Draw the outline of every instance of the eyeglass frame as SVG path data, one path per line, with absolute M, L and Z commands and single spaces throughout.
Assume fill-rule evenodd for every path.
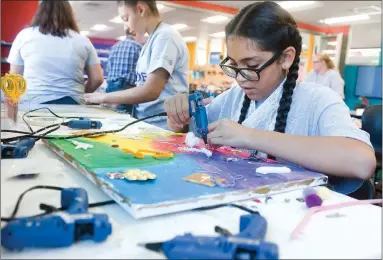
M 228 65 L 223 64 L 226 63 L 230 58 L 227 56 L 219 65 L 224 73 L 226 75 L 232 78 L 238 78 L 238 73 L 242 74 L 240 75 L 247 80 L 252 81 L 259 81 L 260 79 L 260 72 L 261 72 L 276 61 L 281 55 L 283 53 L 276 53 L 275 55 L 263 64 L 260 68 L 256 69 L 250 68 L 238 68 L 234 66 Z M 255 72 L 257 75 L 258 79 L 254 80 L 255 79 L 250 79 L 245 76 L 240 72 L 243 70 L 247 70 Z M 224 67 L 229 68 L 235 71 L 236 74 L 235 77 L 232 77 L 226 74 L 224 68 Z

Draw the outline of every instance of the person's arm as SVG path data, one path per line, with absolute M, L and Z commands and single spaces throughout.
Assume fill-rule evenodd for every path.
M 148 75 L 145 84 L 141 87 L 137 87 L 121 91 L 109 93 L 105 94 L 103 100 L 102 98 L 101 103 L 114 104 L 131 104 L 144 103 L 152 101 L 158 99 L 167 82 L 169 78 L 169 74 L 166 70 L 162 68 L 158 68 L 153 72 Z
M 136 83 L 140 87 L 137 87 L 121 91 L 109 93 L 97 93 L 85 95 L 85 101 L 88 103 L 124 104 L 137 104 L 149 102 L 158 99 L 161 93 L 165 87 L 171 74 L 175 71 L 175 66 L 180 54 L 179 53 L 177 46 L 172 38 L 165 38 L 163 39 L 158 39 L 151 49 L 151 55 L 148 70 L 141 74 L 140 81 Z
M 100 64 L 96 64 L 88 66 L 85 69 L 85 71 L 88 76 L 88 78 L 86 82 L 85 83 L 85 93 L 92 93 L 98 89 L 103 82 L 104 80 L 103 75 L 103 71 Z
M 98 89 L 103 82 L 104 81 L 103 72 L 97 52 L 94 47 L 92 43 L 88 40 L 88 57 L 86 61 L 85 72 L 87 74 L 88 78 L 84 85 L 85 85 L 85 93 L 92 93 Z
M 23 75 L 24 70 L 24 66 L 14 65 L 11 64 L 10 69 L 10 74 L 16 74 Z
M 316 132 L 317 136 L 300 136 L 269 131 L 256 130 L 242 126 L 232 121 L 226 120 L 221 120 L 214 123 L 209 126 L 209 134 L 208 139 L 212 144 L 221 145 L 225 145 L 252 150 L 256 150 L 299 165 L 312 170 L 322 172 L 326 174 L 347 177 L 354 177 L 364 179 L 370 178 L 374 171 L 376 166 L 376 160 L 373 149 L 370 145 L 368 134 L 356 127 L 348 113 L 348 109 L 344 103 L 337 97 L 337 102 L 327 106 L 326 108 L 318 111 L 313 114 L 317 121 L 312 123 L 312 125 L 317 125 Z M 326 98 L 330 99 L 333 93 L 328 93 Z
M 10 63 L 10 73 L 12 74 L 16 74 L 23 75 L 24 69 L 24 61 L 21 55 L 20 51 L 26 36 L 25 31 L 21 31 L 16 37 L 11 47 L 8 57 L 7 61 Z
M 335 91 L 337 93 L 338 93 L 341 98 L 344 99 L 344 81 L 341 77 L 339 73 L 337 71 L 333 71 L 333 72 L 330 77 L 330 85 L 329 87 Z

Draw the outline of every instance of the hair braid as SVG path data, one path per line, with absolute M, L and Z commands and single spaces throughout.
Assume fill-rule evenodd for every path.
M 245 94 L 244 99 L 241 110 L 240 115 L 238 122 L 239 124 L 243 124 L 242 123 L 246 118 L 246 116 L 248 112 L 250 105 L 251 101 L 249 97 Z
M 301 46 L 296 51 L 296 55 L 287 75 L 286 80 L 283 86 L 283 91 L 282 96 L 279 103 L 274 131 L 284 133 L 286 127 L 288 115 L 291 106 L 293 93 L 294 93 L 294 89 L 296 85 L 296 81 L 298 78 L 299 64 L 300 60 Z M 289 34 L 295 38 L 297 42 L 302 42 L 302 38 L 296 28 L 288 28 Z

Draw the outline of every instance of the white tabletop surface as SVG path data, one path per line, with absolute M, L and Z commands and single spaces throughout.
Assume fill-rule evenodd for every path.
M 259 211 L 268 220 L 267 240 L 278 244 L 281 258 L 288 259 L 297 259 L 354 258 L 362 259 L 381 258 L 381 221 L 381 208 L 373 205 L 350 207 L 332 211 L 318 213 L 314 215 L 301 237 L 295 240 L 290 240 L 289 235 L 308 211 L 304 203 L 299 202 L 295 199 L 301 197 L 301 191 L 295 191 L 274 196 L 267 204 L 250 201 L 240 203 Z M 214 231 L 214 226 L 219 225 L 234 233 L 238 233 L 240 215 L 245 213 L 238 209 L 230 208 L 223 208 L 201 212 L 186 212 L 139 220 L 134 219 L 118 205 L 110 205 L 103 207 L 91 209 L 90 212 L 105 213 L 109 216 L 113 229 L 112 233 L 105 242 L 97 243 L 90 241 L 81 242 L 67 248 L 55 249 L 30 249 L 19 252 L 11 252 L 2 248 L 1 253 L 2 259 L 38 258 L 39 259 L 90 258 L 158 259 L 163 256 L 137 246 L 138 243 L 163 241 L 188 232 L 198 235 L 217 235 Z M 27 189 L 36 185 L 52 185 L 64 187 L 83 187 L 88 193 L 90 202 L 96 202 L 110 200 L 107 196 L 73 167 L 60 158 L 39 141 L 32 150 L 27 159 L 11 160 L 1 160 L 1 214 L 3 218 L 10 215 L 19 195 Z M 18 216 L 26 216 L 39 213 L 39 202 L 59 206 L 60 194 L 56 191 L 37 190 L 27 194 L 20 206 Z M 129 117 L 95 107 L 91 109 L 81 106 L 51 106 L 54 112 L 80 116 L 113 117 L 125 123 Z M 37 172 L 41 173 L 36 179 L 26 180 L 10 180 L 9 177 L 19 173 Z M 323 203 L 326 205 L 349 201 L 353 199 L 333 192 L 331 198 Z M 339 212 L 344 217 L 330 218 L 326 216 Z M 286 202 L 286 197 L 291 202 Z

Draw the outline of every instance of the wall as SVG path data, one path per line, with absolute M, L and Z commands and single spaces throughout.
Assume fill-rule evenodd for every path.
M 6 1 L 2 0 L 1 3 L 1 40 L 10 43 L 12 43 L 17 35 L 21 30 L 29 25 L 31 21 L 38 6 L 38 0 L 22 1 Z M 4 58 L 8 57 L 10 46 L 1 46 L 1 57 Z M 1 65 L 1 71 L 2 75 L 9 72 L 9 64 L 2 60 Z
M 350 48 L 352 49 L 359 48 L 380 48 L 381 46 L 381 41 L 382 31 L 381 23 L 374 23 L 370 24 L 365 24 L 355 25 L 351 26 Z

